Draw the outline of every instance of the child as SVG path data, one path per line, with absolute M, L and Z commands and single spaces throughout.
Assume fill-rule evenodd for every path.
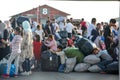
M 34 32 L 38 35 L 39 35 L 41 40 L 39 41 L 42 41 L 44 36 L 44 33 L 41 25 L 37 25 L 37 30 Z
M 48 39 L 44 42 L 45 46 L 49 47 L 51 49 L 49 50 L 57 51 L 57 43 L 54 38 L 54 36 L 50 34 L 48 37 Z
M 10 46 L 12 46 L 12 52 L 8 61 L 7 64 L 8 68 L 7 66 L 7 73 L 2 75 L 4 78 L 9 78 L 10 70 L 11 64 L 14 59 L 15 59 L 15 64 L 16 68 L 15 71 L 16 69 L 14 76 L 15 77 L 17 77 L 18 73 L 19 61 L 19 59 L 21 51 L 22 35 L 22 29 L 20 27 L 16 27 L 15 30 L 14 35 L 15 33 L 15 35 L 11 43 L 10 42 Z
M 66 57 L 64 51 L 63 52 L 63 48 L 60 44 L 57 48 L 57 51 L 56 52 L 51 50 L 52 52 L 58 54 L 56 55 L 60 56 L 61 64 L 59 67 L 58 71 L 60 72 L 64 72 L 65 66 L 65 61 Z
M 39 68 L 40 61 L 41 51 L 41 44 L 42 44 L 40 40 L 40 36 L 39 35 L 35 35 L 33 45 L 33 50 L 35 58 L 37 61 L 37 68 Z

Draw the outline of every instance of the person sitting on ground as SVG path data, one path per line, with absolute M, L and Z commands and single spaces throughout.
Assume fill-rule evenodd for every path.
M 60 72 L 64 72 L 65 68 L 65 62 L 66 56 L 63 50 L 63 48 L 60 44 L 57 48 L 57 51 L 56 52 L 51 50 L 51 52 L 56 53 L 59 57 L 60 55 L 61 65 L 59 67 L 58 71 Z

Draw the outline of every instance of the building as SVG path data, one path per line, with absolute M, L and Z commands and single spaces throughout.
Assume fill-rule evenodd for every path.
M 32 20 L 33 21 L 40 22 L 44 24 L 45 23 L 47 22 L 45 21 L 49 19 L 47 18 L 53 19 L 51 18 L 55 18 L 55 19 L 61 16 L 64 17 L 68 17 L 66 16 L 71 15 L 67 13 L 54 8 L 47 5 L 44 5 L 40 6 L 36 8 L 34 8 L 30 10 L 17 14 L 11 17 L 16 17 L 21 15 L 22 16 L 26 16 Z

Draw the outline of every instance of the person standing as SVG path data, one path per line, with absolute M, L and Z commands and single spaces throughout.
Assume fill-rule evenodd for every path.
M 116 22 L 116 20 L 114 19 L 110 19 L 109 25 L 106 27 L 104 32 L 105 42 L 106 48 L 108 52 L 112 57 L 114 59 L 116 59 L 117 56 L 116 55 L 114 52 L 114 47 L 111 45 L 115 44 L 113 43 L 113 39 L 112 26 L 115 26 Z
M 49 34 L 53 34 L 54 36 L 55 30 L 54 32 L 54 28 L 49 19 L 46 23 L 45 30 L 45 37 L 48 37 Z
M 40 68 L 39 64 L 40 64 L 41 50 L 42 42 L 40 40 L 40 36 L 39 35 L 35 35 L 34 37 L 33 46 L 33 50 L 36 62 L 37 62 L 36 69 L 39 69 Z
M 66 26 L 66 30 L 68 34 L 68 38 L 70 38 L 71 40 L 72 36 L 72 32 L 73 28 L 74 28 L 72 23 L 71 23 L 69 19 L 68 18 Z
M 8 59 L 7 66 L 7 73 L 2 75 L 2 77 L 7 78 L 9 78 L 10 70 L 11 64 L 15 58 L 15 65 L 16 67 L 14 77 L 17 77 L 18 73 L 19 62 L 19 58 L 21 53 L 21 49 L 22 37 L 22 29 L 20 27 L 16 27 L 15 30 L 14 35 L 15 33 L 15 35 L 11 43 L 10 42 L 10 46 L 12 46 L 12 53 L 10 54 L 10 58 Z
M 3 58 L 10 53 L 10 47 L 8 43 L 9 43 L 10 34 L 8 30 L 7 29 L 6 25 L 1 21 L 0 22 L 0 56 L 1 54 L 0 59 L 2 59 Z
M 23 66 L 22 64 L 23 69 L 23 73 L 20 74 L 24 75 L 28 75 L 31 74 L 31 70 L 30 61 L 33 57 L 34 56 L 33 51 L 33 41 L 31 27 L 29 22 L 28 21 L 24 21 L 22 24 L 23 30 L 23 36 L 22 49 L 22 54 L 21 55 L 23 59 Z
M 41 25 L 37 25 L 37 31 L 36 29 L 35 34 L 39 35 L 40 37 L 40 41 L 43 41 L 44 35 L 44 33 Z
M 92 18 L 91 23 L 88 27 L 87 30 L 87 37 L 89 38 L 91 35 L 92 30 L 96 28 L 96 18 Z

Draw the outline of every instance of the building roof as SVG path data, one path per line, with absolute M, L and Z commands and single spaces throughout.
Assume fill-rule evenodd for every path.
M 52 7 L 45 4 L 46 5 L 38 6 L 40 7 L 48 7 L 56 10 L 59 11 L 67 16 L 67 15 L 71 15 L 67 13 L 57 9 Z M 34 9 L 37 10 L 37 9 L 39 7 L 35 8 L 22 12 L 12 16 L 10 17 L 14 17 L 22 14 L 23 13 L 30 11 Z

